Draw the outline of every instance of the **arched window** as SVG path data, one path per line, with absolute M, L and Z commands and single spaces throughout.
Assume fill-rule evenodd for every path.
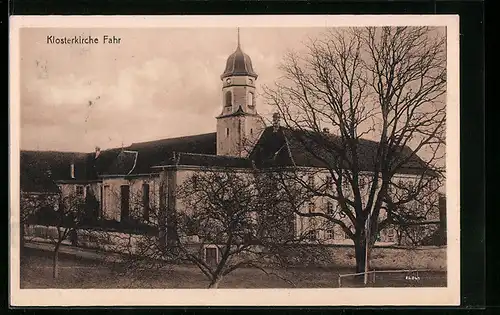
M 255 107 L 254 106 L 254 96 L 253 92 L 249 92 L 248 97 L 248 106 L 251 108 Z
M 232 107 L 232 93 L 231 91 L 227 91 L 225 95 L 225 106 L 228 107 Z

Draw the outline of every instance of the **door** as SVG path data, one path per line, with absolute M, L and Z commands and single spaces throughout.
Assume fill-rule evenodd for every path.
M 128 220 L 129 216 L 129 203 L 130 193 L 129 186 L 127 185 L 122 185 L 121 188 L 121 221 L 125 221 Z
M 217 248 L 205 248 L 205 260 L 207 264 L 212 265 L 216 265 L 217 263 Z

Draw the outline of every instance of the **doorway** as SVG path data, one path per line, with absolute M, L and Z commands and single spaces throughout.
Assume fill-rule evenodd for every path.
M 217 252 L 217 248 L 213 247 L 206 247 L 205 250 L 205 262 L 209 265 L 216 265 L 217 263 L 218 257 Z
M 127 221 L 129 218 L 129 210 L 130 190 L 128 185 L 122 185 L 121 188 L 121 221 Z

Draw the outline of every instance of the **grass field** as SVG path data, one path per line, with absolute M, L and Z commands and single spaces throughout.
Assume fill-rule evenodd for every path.
M 26 249 L 22 259 L 20 279 L 22 289 L 47 288 L 102 288 L 205 288 L 209 282 L 195 266 L 168 266 L 161 270 L 138 270 L 130 275 L 123 275 L 118 273 L 113 263 L 81 258 L 65 254 L 60 254 L 60 262 L 59 277 L 56 281 L 52 277 L 52 264 L 50 252 L 36 249 Z M 243 269 L 237 270 L 223 279 L 220 285 L 220 289 L 229 288 L 291 288 L 295 287 L 308 288 L 333 288 L 338 287 L 338 278 L 339 274 L 353 273 L 353 269 L 317 268 L 293 268 L 285 270 L 270 270 L 270 272 L 280 275 L 266 274 L 260 270 L 250 269 Z M 423 275 L 421 281 L 404 281 L 404 274 L 395 275 L 377 276 L 376 286 L 446 286 L 446 273 L 440 272 Z M 342 286 L 357 286 L 350 278 L 342 281 Z M 292 280 L 293 284 L 282 279 Z

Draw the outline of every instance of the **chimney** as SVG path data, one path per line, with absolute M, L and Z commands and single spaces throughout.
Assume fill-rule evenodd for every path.
M 101 151 L 100 147 L 96 146 L 95 151 L 95 158 L 96 160 L 99 156 L 101 152 Z
M 278 112 L 275 112 L 272 117 L 273 119 L 273 131 L 276 132 L 277 132 L 280 126 L 280 116 Z
M 75 177 L 75 166 L 74 162 L 71 162 L 70 169 L 70 175 L 73 180 Z
M 327 127 L 323 128 L 323 132 L 329 134 L 327 133 L 331 133 L 330 132 L 329 128 L 325 128 Z

